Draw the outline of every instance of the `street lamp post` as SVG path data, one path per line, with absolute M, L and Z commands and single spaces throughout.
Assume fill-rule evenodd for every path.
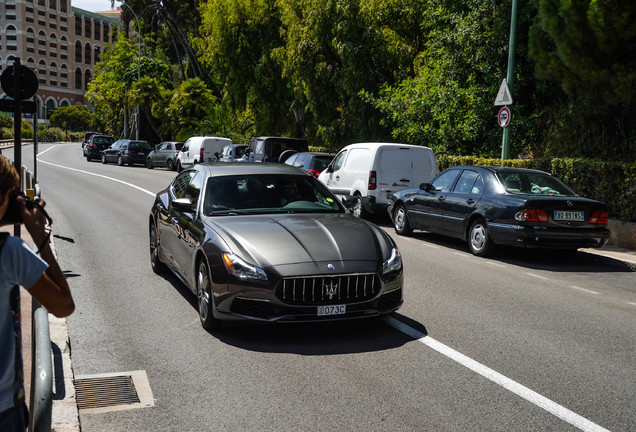
M 130 5 L 128 5 L 124 0 L 121 4 L 127 6 L 134 16 L 137 23 L 138 29 L 138 82 L 140 79 L 140 72 L 141 50 L 141 32 L 140 23 L 138 18 L 136 14 Z M 140 108 L 137 104 L 136 111 L 136 140 L 139 140 L 140 118 Z

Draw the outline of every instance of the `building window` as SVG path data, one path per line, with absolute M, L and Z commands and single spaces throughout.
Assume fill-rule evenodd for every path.
M 67 12 L 67 4 L 68 0 L 61 0 L 60 5 L 60 10 L 63 12 Z
M 51 116 L 54 112 L 56 110 L 55 103 L 52 99 L 49 99 L 46 103 L 46 110 L 45 117 L 46 119 L 50 119 Z
M 85 46 L 84 55 L 85 56 L 84 61 L 85 64 L 91 64 L 92 55 L 91 51 L 91 47 L 90 44 L 87 43 Z
M 85 37 L 90 37 L 91 35 L 91 19 L 87 17 L 85 17 L 84 20 L 84 33 Z
M 75 72 L 75 89 L 81 89 L 82 87 L 82 72 L 80 68 L 77 68 Z
M 45 62 L 41 61 L 39 64 L 38 71 L 38 79 L 40 84 L 46 84 L 47 71 L 46 70 L 47 67 Z
M 104 42 L 108 42 L 108 35 L 110 31 L 108 23 L 104 23 L 103 26 L 104 26 L 103 33 L 103 40 Z
M 94 39 L 99 40 L 101 39 L 101 33 L 100 35 L 101 27 L 100 23 L 96 21 L 95 23 L 94 32 Z
M 75 16 L 75 34 L 79 36 L 81 36 L 82 25 L 82 21 L 80 16 L 76 15 Z
M 86 70 L 85 73 L 85 85 L 84 90 L 88 90 L 88 84 L 91 80 L 91 74 L 90 70 Z
M 99 62 L 101 58 L 101 50 L 99 46 L 95 46 L 94 55 L 94 59 L 95 63 Z
M 80 41 L 77 41 L 75 45 L 75 60 L 77 63 L 81 63 L 82 59 L 82 46 Z
M 56 11 L 57 7 L 56 0 L 49 0 L 49 6 L 51 9 L 55 9 Z

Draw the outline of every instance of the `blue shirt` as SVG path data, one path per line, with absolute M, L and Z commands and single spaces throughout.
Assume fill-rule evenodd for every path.
M 17 237 L 8 236 L 0 254 L 0 412 L 4 411 L 13 407 L 13 387 L 15 371 L 14 363 L 15 357 L 15 336 L 13 318 L 10 307 L 10 293 L 13 286 L 20 285 L 27 289 L 31 288 L 40 278 L 48 267 L 48 264 L 32 251 L 26 242 Z

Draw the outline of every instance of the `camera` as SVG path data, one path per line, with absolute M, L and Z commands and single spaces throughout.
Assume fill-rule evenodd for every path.
M 8 222 L 16 224 L 18 223 L 22 223 L 22 216 L 18 204 L 17 199 L 20 195 L 24 199 L 27 210 L 32 211 L 36 206 L 42 210 L 44 209 L 34 201 L 29 198 L 25 193 L 15 189 L 9 194 L 9 203 L 6 211 L 4 215 L 1 220 L 3 222 Z

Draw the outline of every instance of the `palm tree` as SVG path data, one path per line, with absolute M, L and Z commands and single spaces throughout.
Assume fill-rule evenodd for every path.
M 143 77 L 138 81 L 133 83 L 128 93 L 129 103 L 134 106 L 140 106 L 143 110 L 148 121 L 148 122 L 161 141 L 163 141 L 163 137 L 153 116 L 151 110 L 153 104 L 161 100 L 163 91 L 163 87 L 161 86 L 156 78 L 147 77 Z

